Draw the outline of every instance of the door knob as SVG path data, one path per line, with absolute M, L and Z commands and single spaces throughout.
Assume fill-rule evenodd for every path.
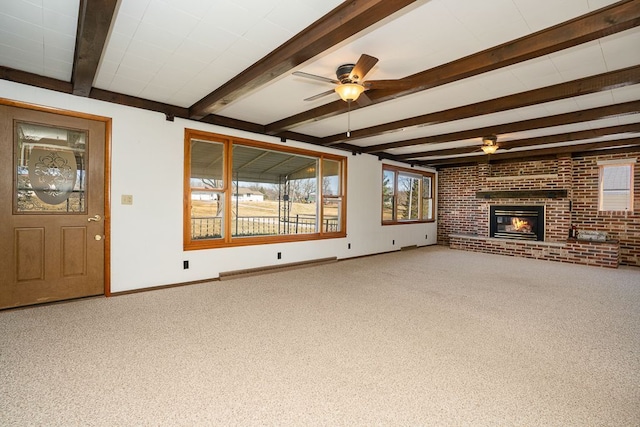
M 98 241 L 102 240 L 103 236 L 101 235 L 95 235 L 94 238 L 97 242 Z
M 97 222 L 101 220 L 103 218 L 99 215 L 97 214 L 92 217 L 88 218 L 88 222 L 94 221 Z

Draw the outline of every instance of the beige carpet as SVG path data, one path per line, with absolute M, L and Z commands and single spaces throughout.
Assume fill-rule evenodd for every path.
M 640 426 L 640 268 L 606 269 L 451 250 L 443 247 L 429 247 L 264 275 L 109 298 L 101 298 L 0 312 L 0 426 L 54 425 L 69 426 L 198 426 L 202 425 L 357 426 Z

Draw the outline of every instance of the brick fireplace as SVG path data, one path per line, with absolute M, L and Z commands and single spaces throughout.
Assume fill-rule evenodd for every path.
M 640 157 L 640 152 L 628 153 L 573 156 L 567 155 L 537 160 L 488 163 L 443 168 L 438 171 L 438 243 L 462 249 L 609 267 L 617 267 L 618 263 L 640 267 L 640 191 L 635 191 L 635 212 L 598 212 L 598 160 L 634 157 Z M 542 238 L 536 237 L 535 241 L 491 237 L 490 217 L 492 206 L 537 206 L 543 208 Z M 602 243 L 577 241 L 569 238 L 569 230 L 573 224 L 580 230 L 607 231 L 610 241 Z M 640 189 L 640 168 L 635 169 L 635 187 Z

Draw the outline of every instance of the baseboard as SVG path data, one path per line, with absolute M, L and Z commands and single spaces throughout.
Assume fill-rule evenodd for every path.
M 313 266 L 330 263 L 337 262 L 337 257 L 329 257 L 320 259 L 291 263 L 269 266 L 247 269 L 236 270 L 232 271 L 222 272 L 219 275 L 219 280 L 226 280 L 257 275 L 274 272 L 294 269 Z

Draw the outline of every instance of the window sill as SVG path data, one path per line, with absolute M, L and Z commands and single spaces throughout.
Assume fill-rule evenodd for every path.
M 408 220 L 406 221 L 386 221 L 381 223 L 382 226 L 395 225 L 401 225 L 418 224 L 429 223 L 433 223 L 436 221 L 434 220 Z

